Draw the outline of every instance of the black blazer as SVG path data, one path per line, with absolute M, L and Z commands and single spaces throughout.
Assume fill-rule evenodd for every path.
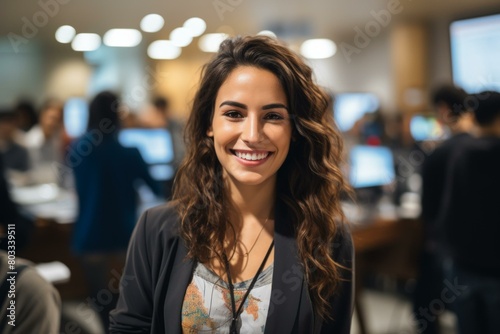
M 191 280 L 195 262 L 186 258 L 187 250 L 183 240 L 179 236 L 179 218 L 172 206 L 165 205 L 146 211 L 141 217 L 130 242 L 126 264 L 120 285 L 120 296 L 116 309 L 110 313 L 110 333 L 172 333 L 181 334 L 181 311 L 186 289 Z M 321 321 L 314 313 L 303 271 L 298 256 L 293 230 L 284 210 L 277 208 L 275 216 L 275 255 L 271 299 L 265 327 L 265 334 L 286 333 L 324 333 L 349 334 L 353 307 L 353 249 L 350 234 L 346 228 L 340 231 L 334 245 L 334 260 L 349 269 L 343 272 L 344 281 L 340 284 L 339 292 L 331 299 L 332 321 Z

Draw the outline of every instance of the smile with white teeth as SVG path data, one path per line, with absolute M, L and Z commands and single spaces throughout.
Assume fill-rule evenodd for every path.
M 233 151 L 235 155 L 239 158 L 246 160 L 253 161 L 262 160 L 266 158 L 267 158 L 270 153 L 271 152 L 259 153 L 249 153 L 243 152 Z

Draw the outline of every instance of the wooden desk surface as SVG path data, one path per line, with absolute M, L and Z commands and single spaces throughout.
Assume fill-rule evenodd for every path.
M 355 305 L 360 333 L 366 334 L 371 331 L 366 324 L 366 311 L 361 304 L 359 297 L 363 289 L 364 279 L 368 273 L 373 273 L 382 274 L 393 278 L 406 280 L 417 277 L 419 255 L 421 250 L 422 238 L 422 226 L 420 221 L 416 219 L 398 219 L 390 220 L 378 219 L 371 223 L 363 225 L 355 225 L 352 229 L 352 233 L 355 251 L 355 270 L 356 274 L 355 289 Z
M 399 220 L 378 219 L 373 222 L 365 224 L 353 225 L 352 230 L 353 241 L 356 253 L 358 254 L 389 245 L 395 242 L 397 239 L 401 229 Z
M 380 271 L 395 276 L 402 278 L 411 278 L 416 277 L 418 257 L 420 253 L 422 241 L 422 227 L 421 222 L 417 219 L 396 219 L 392 220 L 382 219 L 378 219 L 370 224 L 353 226 L 352 231 L 357 263 L 361 266 L 360 270 Z
M 37 219 L 35 229 L 28 246 L 19 253 L 19 256 L 27 259 L 35 263 L 40 263 L 54 261 L 59 261 L 65 264 L 70 269 L 71 275 L 69 282 L 55 285 L 59 292 L 62 299 L 78 299 L 88 297 L 88 291 L 83 271 L 77 259 L 71 252 L 70 246 L 73 224 L 60 224 L 52 220 Z

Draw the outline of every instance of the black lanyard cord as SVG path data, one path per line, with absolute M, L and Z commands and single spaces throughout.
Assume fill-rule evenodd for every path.
M 245 302 L 250 292 L 254 286 L 268 259 L 274 244 L 274 240 L 273 240 L 259 268 L 257 272 L 253 278 L 246 292 L 242 298 L 239 306 L 237 311 L 236 309 L 234 292 L 234 288 L 231 277 L 229 262 L 227 258 L 224 253 L 224 259 L 228 281 L 229 290 L 231 298 L 232 313 L 232 317 L 230 330 L 230 334 L 236 334 L 238 333 L 236 328 L 237 320 L 243 309 L 243 305 Z

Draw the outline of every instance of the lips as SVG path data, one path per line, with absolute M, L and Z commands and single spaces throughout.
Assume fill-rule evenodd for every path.
M 230 150 L 232 154 L 236 156 L 241 159 L 249 161 L 258 161 L 266 159 L 273 152 L 265 151 L 248 151 L 234 150 Z

